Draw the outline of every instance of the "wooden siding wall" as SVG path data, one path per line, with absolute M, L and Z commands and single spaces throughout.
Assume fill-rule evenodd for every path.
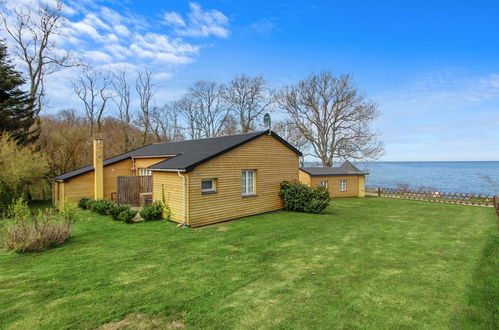
M 183 181 L 177 172 L 167 172 L 153 171 L 152 179 L 153 185 L 153 199 L 156 201 L 162 201 L 163 197 L 163 188 L 164 190 L 166 202 L 170 208 L 171 212 L 172 212 L 170 220 L 181 223 L 183 222 Z M 184 173 L 187 181 L 190 174 Z M 186 204 L 188 203 L 188 199 L 186 199 Z M 188 213 L 188 205 L 186 210 Z
M 310 175 L 305 172 L 301 170 L 299 170 L 299 180 L 300 182 L 309 186 L 311 185 L 311 179 Z
M 320 185 L 321 181 L 328 181 L 328 190 L 331 197 L 357 197 L 361 196 L 360 186 L 359 182 L 360 178 L 364 179 L 364 177 L 356 175 L 348 176 L 311 176 L 307 174 L 300 170 L 301 176 L 305 176 L 305 175 L 309 177 L 309 182 L 311 182 L 307 184 L 313 187 Z M 343 192 L 340 189 L 340 180 L 347 180 L 347 190 Z M 305 182 L 300 179 L 301 182 L 305 183 Z
M 153 157 L 149 158 L 136 158 L 134 159 L 135 165 L 135 174 L 133 175 L 140 175 L 139 173 L 139 169 L 142 168 L 146 168 L 162 161 L 168 159 L 168 157 Z
M 85 197 L 94 198 L 94 191 L 93 187 L 94 183 L 94 173 L 92 171 L 73 178 L 64 183 L 60 183 L 59 188 L 61 192 L 59 201 L 67 200 L 73 203 L 78 202 L 80 198 Z M 116 176 L 125 176 L 132 175 L 132 163 L 131 159 L 126 159 L 121 161 L 104 167 L 104 199 L 111 199 L 111 193 L 116 192 Z
M 299 159 L 298 155 L 273 137 L 266 135 L 258 138 L 203 164 L 190 173 L 189 186 L 189 225 L 194 227 L 275 210 L 282 209 L 283 205 L 279 195 L 280 183 L 284 180 L 298 180 L 298 169 Z M 256 169 L 256 197 L 242 197 L 242 169 Z M 217 178 L 217 192 L 213 194 L 201 194 L 201 182 L 203 178 Z

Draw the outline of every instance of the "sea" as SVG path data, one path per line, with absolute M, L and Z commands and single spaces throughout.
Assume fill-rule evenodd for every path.
M 499 195 L 499 161 L 424 161 L 414 162 L 353 162 L 358 168 L 370 173 L 366 177 L 366 186 L 371 187 L 376 187 L 395 188 L 404 186 L 413 189 L 423 188 L 433 191 L 463 193 L 470 193 L 490 195 Z

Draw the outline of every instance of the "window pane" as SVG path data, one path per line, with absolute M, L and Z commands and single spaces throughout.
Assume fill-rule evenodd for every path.
M 254 193 L 254 171 L 252 170 L 243 170 L 242 173 L 242 193 L 243 195 L 250 194 Z
M 252 171 L 248 171 L 248 176 L 247 174 L 248 179 L 247 186 L 247 193 L 254 193 L 254 171 L 250 170 Z
M 213 188 L 213 180 L 202 180 L 202 190 L 212 190 Z
M 242 193 L 245 194 L 246 194 L 246 171 L 242 171 Z

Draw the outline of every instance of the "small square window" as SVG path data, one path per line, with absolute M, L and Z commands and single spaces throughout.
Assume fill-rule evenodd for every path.
M 328 182 L 326 179 L 325 181 L 321 181 L 320 184 L 320 185 L 325 187 L 326 189 L 328 186 Z
M 214 193 L 216 192 L 216 179 L 202 179 L 201 182 L 201 190 L 203 194 Z
M 139 168 L 139 175 L 142 176 L 150 176 L 152 175 L 152 171 L 147 169 L 148 168 Z
M 341 192 L 345 192 L 347 189 L 347 180 L 345 179 L 341 180 L 340 181 L 340 190 Z

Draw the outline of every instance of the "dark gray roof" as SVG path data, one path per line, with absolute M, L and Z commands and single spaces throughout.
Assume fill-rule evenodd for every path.
M 338 176 L 359 175 L 364 175 L 369 174 L 360 170 L 347 160 L 339 167 L 302 167 L 299 169 L 312 176 Z
M 219 137 L 194 140 L 190 140 L 174 143 L 178 145 L 178 155 L 174 157 L 153 165 L 148 168 L 152 170 L 182 170 L 189 172 L 199 165 L 237 147 L 261 136 L 269 133 L 269 130 L 264 131 Z M 272 131 L 271 135 L 277 139 L 300 156 L 302 153 Z
M 151 166 L 148 169 L 155 170 L 180 170 L 188 172 L 193 170 L 197 166 L 203 163 L 265 134 L 269 134 L 268 130 L 264 131 L 210 138 L 191 140 L 176 142 L 156 143 L 144 146 L 126 153 L 110 158 L 104 161 L 104 166 L 110 165 L 119 161 L 129 158 L 164 156 L 171 156 L 173 157 Z M 89 172 L 93 170 L 93 164 L 55 177 L 53 178 L 57 181 L 65 181 L 73 177 Z M 270 134 L 299 155 L 302 153 L 286 141 L 273 132 Z

